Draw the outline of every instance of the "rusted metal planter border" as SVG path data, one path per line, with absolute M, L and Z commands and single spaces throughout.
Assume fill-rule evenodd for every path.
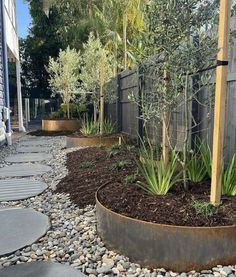
M 81 124 L 79 120 L 73 119 L 71 120 L 42 120 L 42 130 L 45 131 L 79 131 Z
M 67 148 L 78 147 L 78 146 L 85 147 L 95 147 L 101 145 L 108 147 L 110 147 L 115 144 L 122 143 L 120 142 L 124 141 L 124 137 L 121 135 L 113 135 L 109 136 L 102 136 L 86 137 L 82 137 L 68 136 L 67 139 Z
M 218 227 L 190 227 L 174 226 L 151 223 L 127 217 L 114 212 L 102 205 L 99 199 L 99 191 L 105 186 L 101 186 L 98 190 L 96 194 L 97 230 L 106 246 L 114 251 L 129 257 L 131 261 L 151 268 L 163 268 L 177 272 L 187 272 L 193 270 L 201 271 L 205 269 L 210 269 L 215 266 L 220 265 L 231 265 L 236 263 L 236 225 L 232 226 Z

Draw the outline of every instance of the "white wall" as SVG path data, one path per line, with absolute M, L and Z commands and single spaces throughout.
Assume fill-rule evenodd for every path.
M 17 33 L 16 14 L 16 0 L 3 0 L 4 2 L 5 11 L 6 35 L 6 39 L 8 47 L 17 60 L 18 58 L 19 60 L 19 45 Z

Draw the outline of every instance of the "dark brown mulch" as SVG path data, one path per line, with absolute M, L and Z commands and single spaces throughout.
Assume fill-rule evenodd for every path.
M 181 184 L 164 196 L 156 196 L 146 193 L 135 185 L 125 185 L 117 183 L 110 184 L 101 190 L 99 194 L 99 199 L 102 204 L 114 211 L 123 215 L 146 221 L 162 224 L 184 226 L 219 226 L 236 225 L 236 197 L 223 197 L 223 204 L 218 209 L 217 213 L 212 217 L 207 218 L 200 214 L 197 215 L 195 210 L 193 207 L 193 199 L 204 202 L 209 202 L 210 194 L 210 183 L 208 182 L 201 184 L 196 184 L 191 186 L 188 192 L 183 191 Z
M 29 132 L 28 135 L 35 136 L 66 136 L 71 135 L 75 132 L 71 131 L 47 131 L 37 130 L 35 131 Z
M 66 177 L 61 180 L 57 187 L 57 192 L 63 192 L 70 193 L 71 199 L 81 207 L 85 207 L 85 206 L 90 204 L 95 205 L 95 193 L 98 188 L 102 185 L 111 182 L 121 182 L 128 175 L 132 174 L 136 169 L 136 164 L 134 160 L 134 154 L 126 151 L 128 150 L 123 150 L 113 157 L 109 158 L 107 156 L 108 151 L 104 147 L 100 148 L 95 147 L 93 148 L 88 148 L 73 152 L 67 155 L 67 166 L 69 173 Z M 131 163 L 121 170 L 112 169 L 112 165 L 118 161 L 122 161 L 120 160 L 125 160 Z M 81 164 L 88 161 L 96 163 L 93 167 L 85 169 L 80 167 Z
M 104 148 L 87 148 L 68 154 L 67 166 L 69 171 L 68 176 L 61 180 L 57 188 L 57 192 L 63 192 L 70 193 L 71 199 L 81 207 L 91 204 L 95 204 L 95 192 L 101 185 L 108 184 L 99 192 L 99 199 L 103 205 L 120 214 L 142 220 L 156 223 L 183 226 L 217 226 L 236 225 L 236 197 L 222 197 L 222 203 L 217 212 L 213 217 L 207 218 L 200 214 L 197 214 L 193 206 L 193 199 L 204 202 L 209 202 L 210 192 L 210 182 L 206 182 L 201 184 L 191 184 L 188 192 L 184 191 L 181 184 L 177 186 L 165 196 L 156 196 L 146 193 L 134 184 L 125 185 L 123 182 L 125 176 L 135 173 L 137 169 L 135 159 L 135 154 L 123 149 L 119 154 L 111 158 L 107 157 L 107 150 Z M 128 160 L 132 162 L 122 170 L 113 170 L 111 165 L 120 160 Z M 89 161 L 95 162 L 94 166 L 86 169 L 80 168 L 81 163 Z

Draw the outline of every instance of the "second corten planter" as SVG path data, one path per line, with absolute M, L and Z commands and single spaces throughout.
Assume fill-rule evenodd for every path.
M 67 139 L 67 148 L 78 147 L 78 146 L 85 147 L 94 147 L 102 145 L 103 146 L 110 147 L 115 144 L 120 144 L 122 143 L 124 139 L 122 135 L 120 135 L 116 134 L 118 135 L 102 136 L 93 136 L 89 137 L 77 136 L 68 136 Z
M 42 120 L 42 130 L 45 131 L 51 132 L 62 131 L 79 131 L 81 125 L 79 120 L 73 119 L 71 120 Z

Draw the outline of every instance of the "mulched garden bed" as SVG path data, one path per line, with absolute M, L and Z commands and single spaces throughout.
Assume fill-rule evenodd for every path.
M 49 131 L 38 130 L 30 132 L 29 131 L 28 135 L 35 136 L 56 136 L 54 137 L 59 136 L 66 136 L 73 135 L 74 133 L 74 131 Z
M 91 204 L 95 205 L 95 193 L 101 185 L 108 184 L 100 190 L 99 199 L 102 204 L 113 211 L 129 217 L 151 222 L 163 224 L 185 226 L 219 226 L 236 225 L 236 197 L 222 197 L 222 204 L 218 209 L 215 215 L 207 218 L 201 214 L 197 214 L 193 206 L 194 201 L 209 202 L 210 188 L 210 181 L 200 184 L 189 184 L 189 192 L 184 191 L 181 184 L 172 189 L 166 196 L 156 196 L 146 193 L 134 184 L 124 184 L 124 178 L 137 172 L 137 168 L 135 160 L 136 154 L 127 150 L 120 151 L 117 155 L 110 157 L 106 156 L 108 151 L 104 148 L 87 148 L 75 152 L 69 153 L 68 156 L 67 165 L 69 172 L 68 176 L 61 180 L 57 188 L 57 192 L 64 192 L 69 193 L 72 200 L 81 207 Z M 121 160 L 130 162 L 125 168 L 119 170 L 111 168 L 113 164 Z M 82 168 L 81 165 L 90 161 L 94 166 L 87 168 Z M 138 179 L 142 178 L 139 175 Z

